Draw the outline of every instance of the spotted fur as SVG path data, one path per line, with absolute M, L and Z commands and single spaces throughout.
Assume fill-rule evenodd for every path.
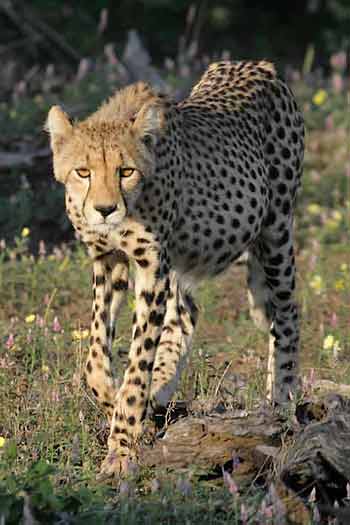
M 272 63 L 262 62 L 221 62 L 212 64 L 186 99 L 176 104 L 154 93 L 148 85 L 139 83 L 122 90 L 84 121 L 72 124 L 59 107 L 52 107 L 48 119 L 56 178 L 65 184 L 67 212 L 76 230 L 88 247 L 94 266 L 91 341 L 86 368 L 87 381 L 110 421 L 109 451 L 101 471 L 107 475 L 125 469 L 140 435 L 147 411 L 154 404 L 166 405 L 175 390 L 180 372 L 188 354 L 198 312 L 190 291 L 202 277 L 218 275 L 245 251 L 249 252 L 248 269 L 249 300 L 252 316 L 257 324 L 270 332 L 270 346 L 268 362 L 268 397 L 284 404 L 297 384 L 299 326 L 297 309 L 293 296 L 295 284 L 295 267 L 293 243 L 293 208 L 302 170 L 304 129 L 303 120 L 290 89 L 277 77 Z M 118 389 L 111 367 L 111 349 L 115 331 L 115 322 L 128 289 L 129 262 L 134 263 L 136 305 L 128 363 L 122 384 Z

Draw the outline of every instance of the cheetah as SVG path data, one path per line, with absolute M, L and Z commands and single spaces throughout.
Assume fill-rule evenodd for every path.
M 267 398 L 278 404 L 286 404 L 298 385 L 298 351 L 299 329 L 297 306 L 294 299 L 295 265 L 293 242 L 293 211 L 302 171 L 304 144 L 303 119 L 291 91 L 277 75 L 273 65 L 265 61 L 222 62 L 211 64 L 184 101 L 177 102 L 157 93 L 147 83 L 139 82 L 120 90 L 84 121 L 72 122 L 59 106 L 52 106 L 47 119 L 55 178 L 64 184 L 67 213 L 77 233 L 86 245 L 93 262 L 93 297 L 90 346 L 86 367 L 87 382 L 110 423 L 107 457 L 102 464 L 101 475 L 106 477 L 124 472 L 135 458 L 136 445 L 142 433 L 144 419 L 155 406 L 166 406 L 174 392 L 189 353 L 198 312 L 192 293 L 194 285 L 204 277 L 215 276 L 223 271 L 244 252 L 248 253 L 248 296 L 251 314 L 257 325 L 267 330 L 270 338 L 267 371 Z M 128 290 L 129 263 L 133 264 L 135 275 L 135 308 L 129 357 L 122 383 L 118 383 L 112 371 L 111 352 L 118 316 Z

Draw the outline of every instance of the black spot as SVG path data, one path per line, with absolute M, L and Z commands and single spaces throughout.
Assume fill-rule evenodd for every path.
M 136 263 L 141 267 L 143 268 L 147 268 L 149 265 L 150 264 L 148 260 L 146 259 L 136 259 Z
M 108 347 L 105 343 L 103 346 L 102 344 L 102 351 L 104 355 L 110 357 L 109 350 L 108 351 Z
M 137 327 L 134 334 L 134 339 L 136 339 L 141 336 L 141 330 L 139 326 L 137 326 Z
M 286 184 L 282 183 L 280 183 L 279 185 L 278 183 L 277 189 L 279 194 L 282 195 L 286 194 L 287 192 L 287 188 Z
M 129 416 L 127 419 L 127 421 L 130 426 L 134 426 L 136 422 L 135 416 Z
M 236 237 L 235 235 L 231 235 L 228 240 L 229 244 L 234 244 L 236 241 Z
M 269 154 L 274 154 L 275 150 L 274 145 L 270 142 L 269 141 L 266 145 L 266 153 Z
M 277 135 L 282 141 L 285 137 L 285 131 L 283 127 L 279 127 L 277 131 Z
M 164 317 L 162 313 L 159 313 L 159 314 L 154 310 L 153 310 L 150 315 L 149 320 L 150 323 L 156 325 L 156 326 L 160 326 L 162 324 L 163 320 Z
M 87 370 L 90 374 L 92 371 L 92 366 L 91 361 L 88 361 L 86 367 Z
M 289 215 L 291 209 L 291 205 L 289 201 L 284 201 L 282 208 L 282 210 L 283 214 L 288 215 Z
M 144 342 L 144 347 L 146 351 L 150 350 L 154 347 L 154 343 L 152 339 L 150 338 L 146 338 Z
M 269 258 L 269 264 L 271 264 L 273 266 L 277 266 L 283 263 L 283 255 L 281 254 L 277 254 L 276 256 Z
M 146 360 L 141 360 L 138 365 L 140 370 L 143 371 L 147 370 L 148 369 L 148 365 Z
M 289 232 L 286 230 L 283 234 L 279 240 L 277 244 L 281 247 L 285 245 L 289 240 Z
M 144 290 L 144 291 L 141 292 L 141 297 L 143 297 L 147 305 L 150 306 L 152 303 L 154 299 L 154 292 L 148 292 Z
M 115 281 L 112 286 L 115 291 L 124 291 L 128 290 L 128 281 L 122 279 L 118 279 L 120 280 Z
M 99 286 L 105 284 L 105 279 L 104 275 L 100 275 L 102 276 L 96 276 L 95 281 L 96 286 Z
M 223 246 L 224 242 L 222 239 L 216 239 L 213 244 L 213 248 L 216 250 L 220 249 Z
M 282 157 L 285 159 L 289 159 L 291 155 L 291 153 L 289 149 L 285 147 L 283 148 L 282 149 Z
M 278 178 L 279 174 L 279 173 L 278 169 L 274 166 L 270 166 L 269 169 L 269 178 L 273 180 L 276 180 Z
M 128 397 L 126 401 L 128 402 L 126 403 L 130 406 L 133 406 L 136 402 L 136 398 L 135 396 L 132 396 Z
M 289 300 L 291 296 L 291 292 L 289 291 L 280 291 L 279 293 L 278 291 L 276 295 L 278 299 L 283 300 Z
M 165 296 L 164 292 L 162 290 L 158 295 L 156 299 L 156 305 L 160 305 L 164 302 Z

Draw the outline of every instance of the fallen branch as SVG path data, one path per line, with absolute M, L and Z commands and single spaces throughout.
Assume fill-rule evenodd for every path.
M 160 466 L 177 469 L 195 465 L 208 470 L 224 465 L 229 462 L 236 461 L 235 477 L 253 480 L 262 468 L 268 467 L 269 460 L 278 450 L 282 428 L 282 424 L 272 412 L 258 412 L 248 413 L 241 411 L 237 411 L 199 417 L 189 416 L 179 420 L 168 428 L 163 438 L 156 441 L 153 448 L 144 448 L 141 452 L 141 462 L 147 466 Z
M 0 170 L 4 170 L 9 169 L 25 167 L 32 167 L 36 160 L 46 158 L 50 156 L 50 149 L 51 148 L 47 147 L 32 151 L 20 152 L 0 152 Z
M 155 441 L 153 447 L 145 446 L 140 450 L 140 458 L 143 465 L 151 467 L 159 467 L 177 470 L 195 466 L 210 475 L 215 471 L 220 472 L 222 467 L 234 470 L 235 481 L 251 482 L 260 477 L 271 480 L 282 481 L 291 490 L 307 499 L 314 486 L 317 492 L 317 502 L 326 505 L 333 505 L 335 501 L 341 502 L 347 499 L 347 485 L 350 479 L 350 401 L 337 394 L 332 394 L 314 402 L 306 402 L 298 407 L 297 412 L 299 422 L 282 420 L 272 410 L 264 408 L 253 412 L 235 411 L 227 411 L 200 416 L 188 415 L 168 426 L 163 437 Z M 186 413 L 182 406 L 182 414 Z

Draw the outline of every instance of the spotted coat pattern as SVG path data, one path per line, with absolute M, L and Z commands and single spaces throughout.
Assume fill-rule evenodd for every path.
M 50 110 L 47 126 L 50 133 L 56 178 L 65 184 L 67 212 L 76 230 L 86 244 L 93 261 L 93 300 L 90 349 L 86 366 L 87 381 L 110 421 L 109 451 L 101 472 L 107 475 L 125 470 L 134 452 L 147 411 L 155 404 L 166 405 L 173 393 L 190 348 L 198 312 L 190 291 L 201 278 L 219 274 L 244 252 L 248 252 L 248 298 L 253 319 L 270 333 L 267 390 L 268 398 L 280 403 L 286 402 L 297 383 L 299 326 L 297 309 L 293 296 L 295 285 L 295 265 L 293 245 L 293 208 L 302 170 L 304 129 L 302 118 L 292 94 L 284 82 L 277 77 L 272 63 L 262 62 L 220 62 L 211 65 L 186 99 L 178 104 L 154 93 L 147 84 L 139 83 L 120 91 L 85 121 L 73 124 L 58 106 Z M 128 363 L 122 384 L 117 385 L 111 366 L 111 350 L 115 332 L 115 323 L 127 292 L 130 261 L 134 265 L 136 305 Z

